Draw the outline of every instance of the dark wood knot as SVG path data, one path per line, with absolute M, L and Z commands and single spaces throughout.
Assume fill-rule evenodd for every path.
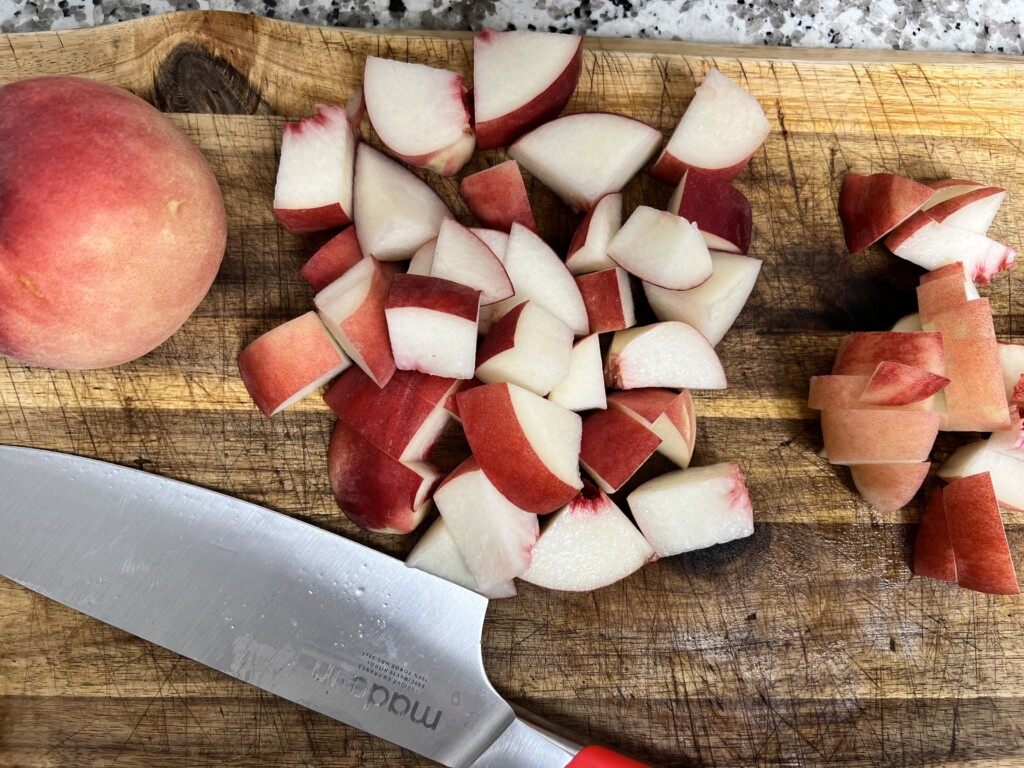
M 161 64 L 156 75 L 154 86 L 156 105 L 161 111 L 183 113 L 241 114 L 269 113 L 270 109 L 257 89 L 229 62 L 195 43 L 183 43 L 176 46 Z

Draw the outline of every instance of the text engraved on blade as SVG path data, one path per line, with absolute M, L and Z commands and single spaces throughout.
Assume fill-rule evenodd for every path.
M 362 661 L 355 673 L 350 673 L 340 664 L 312 656 L 308 657 L 312 662 L 312 676 L 319 683 L 327 686 L 329 690 L 339 690 L 362 702 L 364 711 L 374 707 L 400 718 L 408 717 L 410 721 L 435 732 L 443 719 L 443 711 L 424 704 L 416 697 L 416 693 L 424 689 L 428 681 L 425 676 L 365 651 Z M 407 695 L 397 688 L 407 691 Z

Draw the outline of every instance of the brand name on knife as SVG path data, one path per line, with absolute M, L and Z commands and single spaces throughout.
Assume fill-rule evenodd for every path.
M 349 680 L 340 666 L 319 659 L 315 664 L 312 672 L 313 678 L 331 688 L 344 690 L 355 699 L 363 702 L 363 711 L 369 711 L 371 707 L 375 707 L 395 717 L 408 718 L 411 722 L 432 731 L 436 731 L 443 716 L 443 710 L 434 710 L 431 706 L 422 704 L 419 700 L 406 695 L 378 682 L 373 682 L 360 675 L 355 675 Z

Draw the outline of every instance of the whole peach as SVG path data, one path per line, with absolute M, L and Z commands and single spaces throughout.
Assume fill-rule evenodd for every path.
M 209 290 L 221 263 L 226 243 L 226 219 L 220 187 L 201 153 L 184 132 L 151 105 L 127 91 L 81 78 L 57 76 L 28 79 L 0 87 L 0 353 L 28 364 L 63 369 L 86 369 L 114 366 L 142 356 L 162 343 L 186 321 Z

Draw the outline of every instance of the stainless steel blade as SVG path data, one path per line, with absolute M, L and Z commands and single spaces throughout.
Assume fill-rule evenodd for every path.
M 397 560 L 297 520 L 221 494 L 116 465 L 39 450 L 0 446 L 0 574 L 67 606 L 285 698 L 403 746 L 447 766 L 468 766 L 496 742 L 506 742 L 519 726 L 509 705 L 493 690 L 483 669 L 480 642 L 487 601 L 477 594 L 405 566 Z

